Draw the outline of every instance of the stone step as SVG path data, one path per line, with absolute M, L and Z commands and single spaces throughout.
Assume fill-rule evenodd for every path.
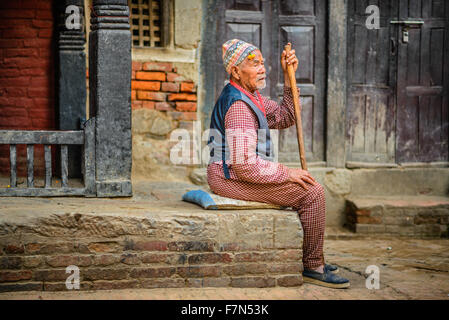
M 346 199 L 346 226 L 356 233 L 367 234 L 386 234 L 403 236 L 424 237 L 448 237 L 449 225 L 449 197 L 416 195 L 418 196 L 351 197 Z
M 197 287 L 293 287 L 302 285 L 302 229 L 297 213 L 293 211 L 269 209 L 243 210 L 205 210 L 193 204 L 182 201 L 179 196 L 188 186 L 177 185 L 178 188 L 154 184 L 136 184 L 136 196 L 131 199 L 59 198 L 0 198 L 0 292 L 37 290 L 50 291 L 67 290 L 65 283 L 70 274 L 65 272 L 67 267 L 73 265 L 79 269 L 80 290 L 140 288 Z M 170 198 L 164 190 L 178 195 Z

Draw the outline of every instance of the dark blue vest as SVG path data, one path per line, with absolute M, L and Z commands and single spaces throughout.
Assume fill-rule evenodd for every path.
M 225 177 L 228 179 L 230 178 L 228 167 L 224 160 L 230 159 L 230 155 L 225 133 L 225 116 L 231 105 L 236 101 L 241 100 L 251 107 L 257 117 L 259 126 L 256 152 L 258 156 L 266 160 L 272 161 L 274 159 L 273 148 L 270 136 L 270 132 L 266 118 L 264 114 L 246 95 L 230 84 L 227 84 L 224 88 L 214 107 L 211 116 L 210 132 L 208 141 L 208 145 L 210 149 L 210 163 L 217 161 L 223 160 L 223 168 Z

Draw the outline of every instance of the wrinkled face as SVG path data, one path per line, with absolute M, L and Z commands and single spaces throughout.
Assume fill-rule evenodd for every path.
M 266 84 L 266 71 L 264 65 L 264 60 L 260 51 L 260 50 L 252 51 L 252 55 L 250 55 L 241 63 L 237 66 L 232 67 L 232 75 L 242 87 L 251 92 L 265 88 Z

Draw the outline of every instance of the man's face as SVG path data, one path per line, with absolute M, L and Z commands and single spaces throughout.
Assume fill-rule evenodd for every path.
M 250 60 L 248 57 L 237 67 L 238 69 L 237 73 L 239 77 L 239 81 L 242 86 L 247 90 L 251 92 L 265 88 L 266 84 L 266 71 L 264 65 L 264 60 L 260 51 L 261 50 L 258 50 L 251 52 L 256 56 Z

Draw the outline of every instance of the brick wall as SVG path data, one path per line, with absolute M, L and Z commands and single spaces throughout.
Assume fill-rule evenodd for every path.
M 0 8 L 0 129 L 20 129 L 24 130 L 43 129 L 55 129 L 53 61 L 52 45 L 53 31 L 53 24 L 52 1 L 48 0 L 18 0 L 16 1 L 0 1 Z M 9 174 L 9 146 L 0 145 L 0 174 Z M 44 175 L 43 147 L 39 145 L 35 150 L 35 175 Z M 24 145 L 19 145 L 17 158 L 18 164 L 18 173 L 22 176 L 26 175 L 26 150 Z
M 132 64 L 132 109 L 134 110 L 143 108 L 164 111 L 175 120 L 184 121 L 190 121 L 197 120 L 197 102 L 196 85 L 190 80 L 177 73 L 177 71 L 171 63 L 153 62 L 138 62 L 134 61 Z

